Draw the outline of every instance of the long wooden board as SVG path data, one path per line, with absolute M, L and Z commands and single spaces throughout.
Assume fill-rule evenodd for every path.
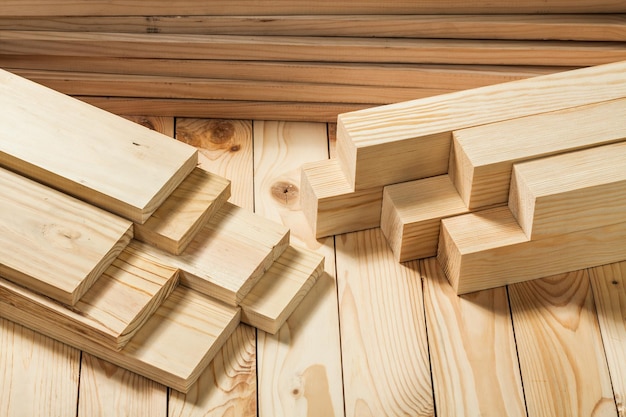
M 116 258 L 132 238 L 133 230 L 131 222 L 7 170 L 0 168 L 0 275 L 10 280 L 65 304 L 74 305 Z
M 626 210 L 626 142 L 612 144 L 521 163 L 514 164 L 508 206 L 529 239 L 538 240 L 586 229 L 596 228 L 624 221 Z
M 626 97 L 626 61 L 610 64 L 536 77 L 434 97 L 389 105 L 340 115 L 338 119 L 337 138 L 338 159 L 346 173 L 349 184 L 357 190 L 403 182 L 446 173 L 448 169 L 452 131 L 484 124 Z
M 523 161 L 610 143 L 626 138 L 626 123 L 621 115 L 626 112 L 626 99 L 622 98 L 548 113 L 533 115 L 455 131 L 453 135 L 452 153 L 450 160 L 449 173 L 464 202 L 473 209 L 508 201 L 512 164 Z
M 0 165 L 37 179 L 37 180 L 139 223 L 143 223 L 168 195 L 191 171 L 197 163 L 197 151 L 193 148 L 173 141 L 165 136 L 5 71 L 0 70 L 0 104 L 4 110 L 0 113 Z
M 443 218 L 438 253 L 438 258 L 455 291 L 460 294 L 577 270 L 620 261 L 626 256 L 626 222 L 613 225 L 579 231 L 535 241 L 529 240 L 507 207 L 499 207 L 444 219 Z

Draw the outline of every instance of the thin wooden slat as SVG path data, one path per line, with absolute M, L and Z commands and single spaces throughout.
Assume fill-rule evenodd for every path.
M 615 142 L 626 138 L 626 124 L 620 115 L 626 113 L 626 99 L 617 99 L 558 111 L 524 117 L 455 131 L 453 135 L 452 154 L 450 160 L 449 173 L 464 202 L 473 209 L 508 201 L 512 164 L 523 161 Z
M 0 145 L 1 165 L 31 177 L 91 203 L 142 224 L 167 196 L 197 164 L 197 151 L 191 147 L 179 144 L 160 134 L 7 72 L 0 70 L 0 102 L 4 110 L 0 116 Z
M 438 258 L 455 291 L 459 294 L 490 288 L 619 261 L 624 259 L 626 251 L 626 223 L 622 223 L 579 231 L 530 242 L 507 207 L 499 207 L 444 219 L 443 218 L 438 253 Z
M 116 216 L 14 173 L 0 168 L 0 258 L 0 275 L 17 283 L 65 304 L 74 305 L 116 258 L 129 242 L 133 233 L 132 223 Z
M 509 287 L 511 307 L 526 401 L 529 416 L 617 416 L 616 407 L 596 315 L 596 311 L 587 271 L 584 270 L 516 284 Z
M 440 231 L 440 225 L 441 219 L 467 213 L 468 209 L 463 202 L 447 174 L 415 181 L 386 186 L 383 191 L 383 195 L 381 215 L 381 229 L 397 261 L 402 262 L 436 256 Z
M 248 60 L 287 61 L 354 62 L 437 64 L 528 65 L 559 66 L 584 66 L 605 64 L 626 59 L 626 48 L 622 42 L 518 41 L 484 40 L 408 39 L 364 38 L 320 37 L 207 35 L 121 34 L 115 33 L 32 31 L 0 31 L 0 54 L 29 55 L 35 54 L 150 58 Z
M 420 261 L 420 269 L 424 285 L 424 303 L 427 323 L 428 339 L 433 377 L 434 396 L 438 416 L 494 415 L 503 416 L 526 416 L 526 412 L 509 304 L 506 289 L 502 288 L 482 291 L 460 297 L 456 295 L 434 257 Z
M 624 282 L 626 275 L 626 262 L 601 266 L 589 269 L 589 274 L 597 311 L 597 316 L 610 375 L 619 417 L 624 415 L 626 411 L 624 400 L 626 396 L 626 323 L 624 319 L 626 306 L 626 293 Z
M 38 320 L 27 321 L 21 309 L 0 297 L 0 310 L 4 317 L 68 344 L 160 383 L 184 392 L 189 389 L 239 322 L 240 310 L 225 305 L 185 287 L 177 287 L 124 348 L 119 351 L 106 349 L 86 338 L 69 340 L 63 332 L 59 332 L 55 322 L 42 315 Z
M 614 144 L 548 157 L 543 159 L 514 164 L 509 199 L 509 207 L 526 235 L 532 240 L 538 240 L 586 229 L 596 228 L 624 221 L 624 214 L 626 210 L 626 142 Z
M 446 173 L 448 169 L 452 131 L 484 124 L 622 98 L 626 95 L 625 61 L 610 64 L 536 77 L 429 98 L 394 104 L 340 115 L 338 119 L 337 140 L 338 158 L 348 178 L 348 185 L 357 190 L 403 182 Z
M 36 30 L 90 32 L 193 34 L 264 35 L 282 36 L 327 36 L 423 38 L 557 40 L 622 41 L 626 36 L 624 15 L 569 14 L 553 15 L 538 14 L 534 15 L 412 15 L 381 14 L 375 15 L 308 15 L 274 16 L 147 16 L 46 16 L 42 17 L 28 16 L 5 17 L 0 19 L 0 30 Z
M 183 181 L 143 225 L 135 224 L 134 229 L 136 239 L 152 245 L 176 255 L 182 254 L 185 249 L 198 232 L 209 220 L 212 215 L 220 209 L 222 205 L 230 196 L 230 181 L 197 167 Z

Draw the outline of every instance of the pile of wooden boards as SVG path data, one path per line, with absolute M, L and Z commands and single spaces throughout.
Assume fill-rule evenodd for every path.
M 339 115 L 337 132 L 337 158 L 304 165 L 302 175 L 302 205 L 318 237 L 380 226 L 399 262 L 437 256 L 457 293 L 464 293 L 619 261 L 626 259 L 626 98 L 626 61 L 559 73 Z
M 597 65 L 626 59 L 626 6 L 623 2 L 588 0 L 530 0 L 522 2 L 510 0 L 438 1 L 432 0 L 380 2 L 371 1 L 277 0 L 260 2 L 251 0 L 174 1 L 140 0 L 113 2 L 102 0 L 5 0 L 0 3 L 0 67 L 119 114 L 144 114 L 174 116 L 274 120 L 334 121 L 339 113 L 541 75 L 578 67 Z
M 231 182 L 197 167 L 197 149 L 0 69 L 0 241 L 0 316 L 28 327 L 185 393 L 241 321 L 274 334 L 323 272 L 323 256 L 289 245 L 289 229 L 227 202 Z

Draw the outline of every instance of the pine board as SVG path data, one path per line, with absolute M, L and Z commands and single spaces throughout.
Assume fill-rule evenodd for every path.
M 135 238 L 176 255 L 180 255 L 199 231 L 230 196 L 230 181 L 200 168 L 195 168 L 170 195 L 143 225 L 139 224 L 134 224 Z
M 0 248 L 0 275 L 10 280 L 65 304 L 74 305 L 93 284 L 126 246 L 132 237 L 133 232 L 132 223 L 88 204 L 7 170 L 0 168 L 0 230 Z
M 526 162 L 514 164 L 509 199 L 509 207 L 526 235 L 532 240 L 538 240 L 586 229 L 591 229 L 622 222 L 626 211 L 626 141 Z
M 424 286 L 424 300 L 433 383 L 434 397 L 436 402 L 437 416 L 463 416 L 482 415 L 505 416 L 526 416 L 525 404 L 510 310 L 506 288 L 500 288 L 482 291 L 458 297 L 448 282 L 434 257 L 420 261 L 420 269 Z
M 197 164 L 197 153 L 195 149 L 172 141 L 165 136 L 7 72 L 0 70 L 0 103 L 5 110 L 0 114 L 0 152 L 3 166 L 16 171 L 117 214 L 142 224 L 147 218 Z
M 452 132 L 461 129 L 530 115 L 559 110 L 621 98 L 626 95 L 625 61 L 610 64 L 547 75 L 433 97 L 368 109 L 340 115 L 338 119 L 337 140 L 338 157 L 350 184 L 356 190 L 413 180 L 446 173 L 448 169 Z
M 511 307 L 516 336 L 521 371 L 529 416 L 617 416 L 616 408 L 598 324 L 594 302 L 587 271 L 579 271 L 516 284 L 509 287 Z
M 453 142 L 449 173 L 464 202 L 472 209 L 503 203 L 508 200 L 511 174 L 513 164 L 529 160 L 615 142 L 626 138 L 626 124 L 620 114 L 626 113 L 626 99 L 618 99 L 599 103 L 513 119 L 455 131 L 453 135 Z

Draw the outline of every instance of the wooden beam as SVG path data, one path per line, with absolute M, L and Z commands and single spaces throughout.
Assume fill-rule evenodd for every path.
M 446 173 L 448 169 L 450 144 L 453 131 L 474 126 L 616 99 L 626 96 L 626 61 L 553 74 L 434 97 L 395 104 L 340 115 L 338 119 L 337 138 L 338 157 L 351 185 L 357 190 L 403 182 Z M 420 159 L 429 157 L 424 162 Z
M 230 197 L 230 181 L 200 168 L 195 168 L 172 193 L 144 224 L 135 224 L 134 229 L 136 239 L 152 245 L 176 255 L 181 255 L 198 232 L 221 207 L 224 202 Z
M 494 204 L 500 204 L 508 201 L 511 173 L 513 164 L 524 161 L 609 143 L 626 139 L 626 123 L 620 115 L 626 113 L 626 98 L 614 100 L 524 117 L 455 131 L 453 135 L 453 141 L 449 172 L 458 191 L 469 208 L 474 209 Z
M 447 174 L 420 180 L 392 185 L 384 187 L 381 216 L 381 229 L 397 261 L 400 262 L 436 256 L 440 231 L 440 225 L 441 219 L 469 212 Z
M 536 240 L 623 222 L 626 211 L 626 141 L 526 162 L 514 164 L 509 199 L 509 208 L 528 238 L 532 240 Z
M 65 304 L 74 305 L 116 258 L 129 242 L 133 234 L 132 223 L 114 215 L 9 171 L 0 168 L 0 229 L 4 231 L 0 235 L 0 275 L 10 280 Z
M 438 259 L 457 294 L 462 294 L 552 275 L 623 260 L 626 252 L 626 222 L 593 229 L 589 229 L 530 242 L 507 207 L 499 207 L 454 217 L 443 219 L 438 254 Z
M 194 148 L 175 142 L 163 135 L 7 72 L 0 69 L 0 104 L 5 111 L 0 113 L 0 165 L 16 171 L 117 214 L 142 224 L 168 195 L 191 171 L 197 163 L 197 152 Z

